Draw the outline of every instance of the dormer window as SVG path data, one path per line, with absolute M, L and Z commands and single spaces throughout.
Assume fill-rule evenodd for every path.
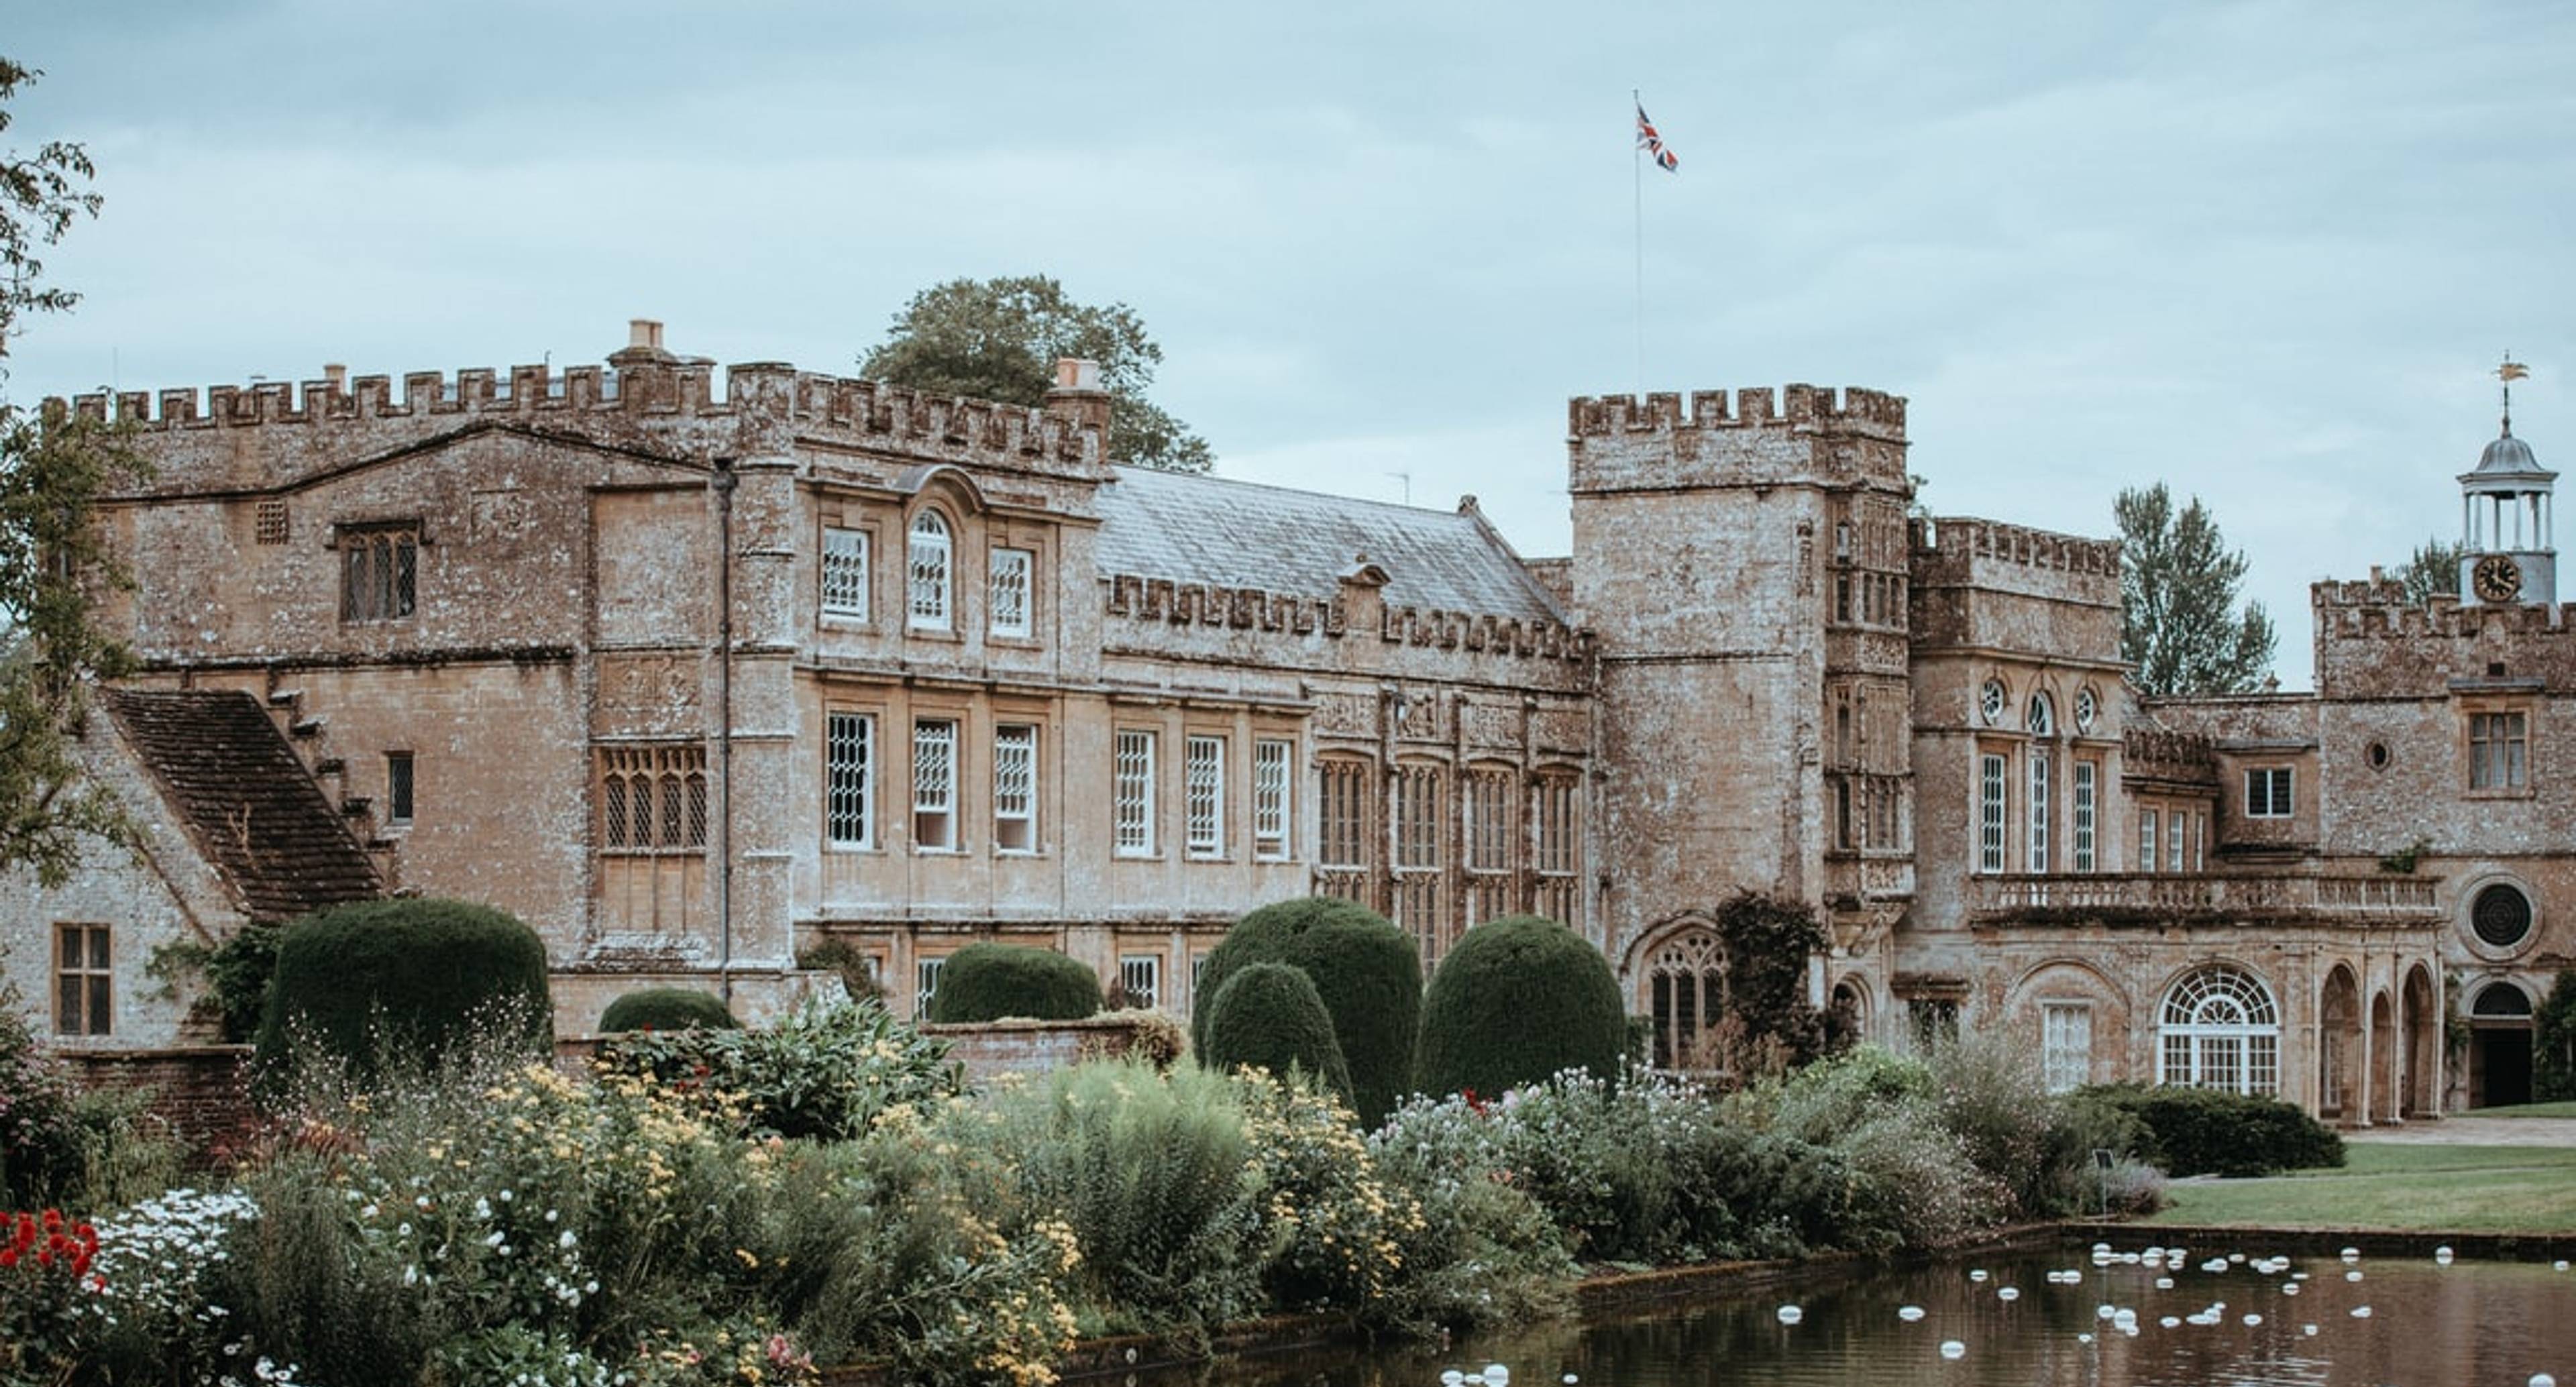
M 909 623 L 913 628 L 944 630 L 951 628 L 951 579 L 953 546 L 949 524 L 937 510 L 924 509 L 913 522 L 909 533 L 907 575 Z

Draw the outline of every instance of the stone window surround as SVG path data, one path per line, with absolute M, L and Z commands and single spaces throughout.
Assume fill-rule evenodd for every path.
M 878 549 L 876 525 L 845 515 L 837 524 L 828 514 L 817 529 L 817 586 L 818 620 L 828 626 L 865 626 L 873 624 L 875 567 L 874 558 Z M 844 556 L 843 562 L 857 569 L 854 599 L 834 605 L 832 538 L 835 534 L 852 536 L 856 553 Z
M 870 852 L 880 848 L 875 801 L 882 757 L 879 730 L 883 726 L 882 708 L 827 704 L 825 711 L 825 737 L 822 794 L 823 844 L 826 852 Z M 836 721 L 847 721 L 857 728 L 856 740 L 834 738 L 832 729 Z M 855 747 L 857 754 L 847 765 L 837 764 L 834 758 L 844 747 Z M 852 801 L 838 810 L 832 802 L 838 789 L 846 788 Z M 835 833 L 855 821 L 860 833 L 854 838 Z M 844 787 L 835 787 L 835 776 L 847 775 L 851 783 Z
M 2535 796 L 2535 753 L 2540 727 L 2534 700 L 2527 697 L 2509 698 L 2486 697 L 2459 700 L 2456 737 L 2463 797 L 2470 799 L 2525 799 Z M 2479 718 L 2518 717 L 2521 752 L 2518 763 L 2509 769 L 2520 772 L 2520 781 L 2481 786 L 2477 782 L 2479 767 L 2477 756 Z
M 2242 812 L 2247 819 L 2289 819 L 2295 817 L 2297 800 L 2296 767 L 2286 764 L 2272 765 L 2250 765 L 2243 768 L 2240 783 L 2243 789 Z M 2257 795 L 2257 777 L 2263 777 L 2264 790 Z
M 1196 861 L 1226 860 L 1230 843 L 1227 821 L 1230 815 L 1228 762 L 1233 748 L 1232 739 L 1225 730 L 1185 728 L 1183 742 L 1184 857 Z
M 2452 925 L 2456 936 L 2476 957 L 2489 962 L 2509 962 L 2530 953 L 2544 936 L 2547 921 L 2543 897 L 2525 877 L 2508 870 L 2488 870 L 2461 882 L 2454 897 Z M 2518 941 L 2504 946 L 2489 944 L 2474 928 L 2473 913 L 2477 901 L 2487 890 L 2501 885 L 2518 891 L 2530 908 L 2530 926 Z

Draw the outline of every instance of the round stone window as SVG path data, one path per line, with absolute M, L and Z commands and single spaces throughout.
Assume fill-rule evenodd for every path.
M 2483 888 L 2473 899 L 2469 921 L 2479 940 L 2493 948 L 2506 949 L 2520 945 L 2531 933 L 2533 914 L 2530 899 L 2512 884 L 2496 883 Z

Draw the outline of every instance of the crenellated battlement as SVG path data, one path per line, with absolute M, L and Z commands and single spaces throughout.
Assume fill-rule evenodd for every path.
M 2328 580 L 2312 584 L 2311 595 L 2318 640 L 2403 639 L 2415 638 L 2453 640 L 2477 637 L 2492 630 L 2508 635 L 2563 636 L 2576 631 L 2576 604 L 2553 606 L 2539 604 L 2463 607 L 2454 596 L 2440 595 L 2423 604 L 2408 601 L 2401 583 L 2381 579 L 2352 581 Z
M 1964 576 L 1971 561 L 1986 560 L 2060 572 L 2117 578 L 2120 572 L 2120 542 L 2061 534 L 1977 517 L 1916 518 L 1908 523 L 1918 573 L 1925 576 Z
M 878 382 L 800 371 L 780 363 L 738 363 L 719 374 L 711 362 L 680 359 L 554 370 L 544 365 L 408 373 L 399 378 L 377 375 L 284 382 L 80 395 L 70 405 L 81 416 L 129 421 L 150 435 L 267 428 L 354 429 L 445 420 L 516 422 L 578 432 L 593 420 L 604 426 L 694 420 L 783 425 L 796 436 L 821 442 L 998 463 L 1047 459 L 1081 468 L 1105 468 L 1100 435 L 1046 409 L 919 392 Z
M 1575 398 L 1569 401 L 1569 434 L 1576 438 L 1604 438 L 1622 434 L 1807 427 L 1833 427 L 1901 441 L 1904 435 L 1906 403 L 1905 398 L 1856 386 L 1837 392 L 1835 388 L 1791 383 L 1776 396 L 1770 387 L 1744 388 L 1734 392 L 1732 408 L 1727 390 L 1692 391 L 1686 411 L 1679 393 L 1649 393 L 1642 401 L 1630 394 Z
M 1382 622 L 1355 627 L 1342 604 L 1335 599 L 1119 573 L 1102 577 L 1106 615 L 1130 620 L 1333 637 L 1376 635 L 1383 642 L 1550 660 L 1582 661 L 1592 652 L 1593 635 L 1558 623 L 1403 606 L 1385 608 Z

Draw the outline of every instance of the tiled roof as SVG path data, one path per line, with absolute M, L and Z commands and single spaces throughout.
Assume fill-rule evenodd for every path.
M 372 863 L 256 698 L 241 691 L 107 689 L 102 695 L 119 728 L 197 843 L 237 894 L 247 915 L 258 920 L 283 920 L 326 906 L 376 897 L 382 888 Z
M 1391 606 L 1433 608 L 1467 614 L 1563 622 L 1564 615 L 1511 551 L 1472 516 L 1200 476 L 1120 467 L 1112 484 L 1100 488 L 1099 570 L 1104 575 L 1131 575 L 1328 598 L 1360 554 L 1388 573 L 1383 599 Z

